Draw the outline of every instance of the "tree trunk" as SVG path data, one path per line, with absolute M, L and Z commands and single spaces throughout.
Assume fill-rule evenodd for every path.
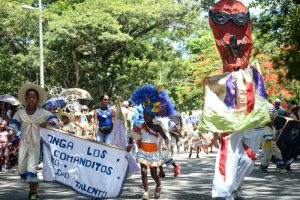
M 75 87 L 79 87 L 80 75 L 80 66 L 77 61 L 76 52 L 74 49 L 72 52 L 73 62 L 73 63 L 75 67 L 75 78 L 76 76 L 75 83 Z

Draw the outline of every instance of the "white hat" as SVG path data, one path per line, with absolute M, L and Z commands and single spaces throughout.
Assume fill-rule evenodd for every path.
M 64 112 L 59 114 L 61 118 L 63 116 L 64 116 L 68 118 L 70 122 L 74 122 L 75 120 L 74 115 L 70 113 Z
M 128 101 L 123 101 L 122 104 L 126 105 L 124 106 L 129 106 L 129 102 Z
M 19 90 L 18 98 L 21 103 L 21 104 L 26 105 L 26 92 L 31 89 L 37 91 L 39 97 L 38 106 L 42 106 L 45 102 L 47 100 L 47 96 L 46 92 L 41 86 L 31 83 L 25 83 L 23 84 L 22 84 Z
M 276 98 L 274 102 L 276 102 L 280 103 L 281 102 L 280 99 Z
M 88 106 L 84 105 L 81 107 L 81 110 L 88 110 L 89 109 Z
M 86 114 L 89 115 L 93 116 L 94 115 L 94 111 L 90 111 L 90 112 Z
M 75 111 L 74 116 L 82 116 L 82 113 L 80 112 L 76 112 Z

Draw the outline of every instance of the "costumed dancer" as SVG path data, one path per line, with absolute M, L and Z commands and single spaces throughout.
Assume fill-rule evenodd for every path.
M 180 174 L 181 168 L 178 164 L 176 164 L 173 158 L 173 157 L 170 156 L 170 152 L 167 150 L 163 150 L 163 146 L 164 142 L 162 137 L 159 137 L 159 140 L 158 144 L 159 150 L 162 156 L 162 159 L 165 165 L 168 166 L 172 165 L 174 168 L 174 177 L 176 177 Z M 156 117 L 154 122 L 155 124 L 159 124 L 162 128 L 169 140 L 171 140 L 171 137 L 169 133 L 169 127 L 172 128 L 172 124 L 174 127 L 174 123 L 171 123 L 170 119 L 166 117 Z M 160 165 L 159 168 L 160 171 L 158 175 L 159 175 L 159 177 L 163 178 L 165 177 L 165 173 L 163 169 L 163 165 Z M 169 147 L 170 149 L 170 146 Z
M 276 114 L 274 106 L 270 103 L 268 103 L 268 107 L 272 123 L 270 123 L 266 126 L 264 128 L 265 134 L 263 135 L 262 144 L 261 142 L 262 154 L 260 169 L 263 171 L 261 172 L 268 172 L 267 170 L 272 157 L 272 151 L 275 139 L 276 139 L 275 131 L 275 127 L 273 127 L 274 120 L 276 116 Z
M 269 164 L 270 160 L 271 162 L 272 152 L 272 142 L 275 138 L 275 134 L 272 126 L 266 126 L 262 129 L 264 129 L 265 133 L 263 136 L 262 142 L 261 145 L 263 155 L 262 156 L 261 163 L 260 167 L 261 171 L 265 172 L 269 172 L 267 171 Z
M 44 89 L 38 85 L 30 83 L 26 83 L 20 86 L 19 93 L 19 101 L 26 107 L 17 111 L 16 113 L 10 121 L 9 126 L 10 129 L 16 131 L 21 131 L 20 143 L 18 159 L 18 169 L 20 176 L 21 180 L 26 180 L 29 184 L 30 191 L 29 192 L 29 199 L 33 200 L 38 199 L 37 191 L 38 187 L 37 167 L 38 165 L 40 154 L 40 136 L 39 131 L 40 127 L 45 128 L 49 125 L 51 126 L 55 126 L 59 124 L 58 120 L 55 115 L 48 111 L 40 108 L 46 100 L 47 97 Z
M 220 0 L 213 4 L 209 10 L 209 23 L 213 32 L 218 50 L 222 59 L 224 73 L 206 78 L 204 82 L 205 86 L 205 97 L 202 118 L 201 129 L 221 133 L 220 138 L 220 146 L 216 161 L 212 192 L 213 199 L 241 199 L 242 193 L 241 188 L 245 177 L 253 171 L 256 152 L 258 152 L 263 132 L 254 128 L 266 125 L 271 121 L 267 104 L 267 96 L 258 63 L 248 65 L 252 46 L 250 15 L 246 8 L 241 2 L 234 0 Z
M 139 149 L 136 156 L 137 160 L 141 167 L 141 172 L 144 191 L 142 199 L 149 199 L 148 185 L 147 172 L 147 167 L 151 168 L 150 169 L 151 175 L 155 182 L 156 182 L 155 197 L 159 197 L 161 192 L 162 186 L 160 179 L 157 173 L 157 167 L 163 164 L 162 158 L 158 148 L 158 141 L 159 135 L 164 139 L 165 145 L 163 149 L 167 149 L 169 144 L 169 140 L 163 130 L 161 126 L 153 123 L 154 117 L 157 116 L 168 117 L 172 115 L 174 111 L 174 107 L 169 98 L 166 92 L 160 84 L 158 87 L 151 85 L 146 85 L 134 91 L 131 98 L 132 102 L 138 105 L 142 104 L 144 109 L 143 114 L 145 123 L 133 127 L 133 131 L 140 137 L 140 144 Z

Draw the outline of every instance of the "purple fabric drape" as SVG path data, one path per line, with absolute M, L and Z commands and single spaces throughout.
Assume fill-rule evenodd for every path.
M 235 108 L 236 102 L 236 87 L 233 81 L 232 75 L 231 75 L 227 78 L 226 83 L 226 95 L 224 101 L 225 105 L 230 109 L 231 109 Z
M 261 75 L 258 71 L 257 69 L 256 69 L 252 66 L 251 66 L 253 70 L 253 76 L 256 86 L 256 88 L 260 96 L 265 97 L 263 98 L 267 99 L 267 94 L 265 88 L 263 79 Z

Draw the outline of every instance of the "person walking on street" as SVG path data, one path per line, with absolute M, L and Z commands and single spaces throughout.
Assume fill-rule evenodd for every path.
M 182 135 L 183 124 L 182 120 L 183 121 L 180 113 L 176 111 L 176 107 L 175 106 L 175 111 L 174 115 L 170 117 L 170 119 L 173 124 L 173 126 L 169 131 L 171 138 L 171 154 L 173 157 L 174 153 L 174 148 L 176 145 L 177 149 L 177 154 L 181 153 L 180 152 L 180 138 Z
M 21 86 L 19 92 L 19 101 L 26 107 L 17 111 L 17 112 L 10 121 L 9 125 L 9 129 L 16 132 L 21 131 L 20 145 L 18 157 L 18 169 L 20 176 L 21 180 L 26 180 L 29 184 L 30 191 L 29 192 L 29 199 L 34 200 L 38 199 L 37 191 L 38 187 L 37 167 L 38 165 L 40 154 L 40 138 L 39 131 L 40 127 L 45 128 L 50 125 L 51 126 L 55 126 L 59 124 L 58 120 L 55 115 L 48 111 L 40 108 L 46 100 L 46 93 L 44 89 L 38 85 L 30 83 L 26 83 Z
M 159 177 L 157 173 L 157 169 L 163 162 L 161 154 L 159 150 L 158 144 L 159 136 L 163 137 L 165 144 L 163 149 L 168 149 L 169 140 L 166 135 L 162 128 L 159 124 L 155 124 L 153 120 L 155 116 L 168 117 L 172 115 L 174 110 L 174 107 L 162 86 L 156 87 L 152 85 L 146 85 L 134 91 L 131 98 L 133 103 L 138 105 L 142 104 L 144 109 L 143 114 L 144 119 L 145 123 L 133 127 L 133 131 L 139 135 L 140 143 L 139 149 L 136 156 L 137 158 L 137 162 L 140 163 L 141 169 L 142 180 L 144 191 L 142 198 L 144 200 L 148 200 L 150 196 L 148 190 L 147 167 L 151 168 L 150 169 L 151 175 L 156 184 L 155 192 L 154 193 L 156 198 L 160 197 L 160 195 L 162 188 L 162 184 Z

